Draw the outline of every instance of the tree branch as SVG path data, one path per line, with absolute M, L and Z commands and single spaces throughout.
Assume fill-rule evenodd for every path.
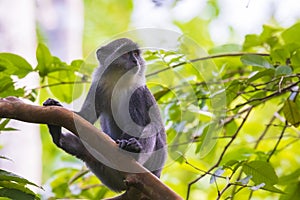
M 161 182 L 159 179 L 128 155 L 123 154 L 118 148 L 115 142 L 110 137 L 76 114 L 64 108 L 56 106 L 49 106 L 45 107 L 32 105 L 24 103 L 19 99 L 15 97 L 10 97 L 6 98 L 0 99 L 0 117 L 14 119 L 26 122 L 42 124 L 48 124 L 60 126 L 65 128 L 79 137 L 92 148 L 107 159 L 107 162 L 113 166 L 117 166 L 121 163 L 126 163 L 128 168 L 137 173 L 122 172 L 125 178 L 125 182 L 128 186 L 128 191 L 117 199 L 132 199 L 130 195 L 136 194 L 136 192 L 127 192 L 129 191 L 136 190 L 141 193 L 145 194 L 151 199 L 163 200 L 166 199 L 174 200 L 183 199 Z

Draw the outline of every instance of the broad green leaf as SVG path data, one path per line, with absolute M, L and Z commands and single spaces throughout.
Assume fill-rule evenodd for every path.
M 232 81 L 228 87 L 227 85 L 226 92 L 226 101 L 227 105 L 230 105 L 235 98 L 237 97 L 241 87 L 241 85 L 240 81 L 236 80 L 237 81 Z
M 168 88 L 163 88 L 163 90 L 159 91 L 154 94 L 153 94 L 156 100 L 157 101 L 158 101 L 165 95 L 169 92 L 172 91 Z
M 10 181 L 4 181 L 0 180 L 0 188 L 4 188 L 16 190 L 21 192 L 25 196 L 30 195 L 34 200 L 35 198 L 35 193 L 29 189 L 24 185 Z
M 71 63 L 72 70 L 74 70 L 79 71 L 81 67 L 85 67 L 82 65 L 84 65 L 84 61 L 82 60 L 73 60 Z
M 65 70 L 63 71 L 59 71 L 51 73 L 51 77 L 48 77 L 48 85 L 54 85 L 50 87 L 51 92 L 53 93 L 55 97 L 64 102 L 70 103 L 75 99 L 79 97 L 82 91 L 82 87 L 80 84 L 76 86 L 76 90 L 74 90 L 74 82 L 76 79 L 76 77 L 73 71 L 69 71 Z M 56 78 L 51 78 L 54 77 Z
M 243 168 L 243 172 L 248 176 L 252 176 L 251 180 L 256 184 L 266 183 L 264 184 L 266 185 L 271 185 L 271 186 L 277 183 L 278 182 L 278 178 L 273 167 L 270 164 L 270 163 L 263 161 L 252 161 L 248 163 L 244 163 Z
M 13 173 L 0 169 L 0 180 L 3 181 L 12 181 L 16 182 L 20 184 L 25 184 L 23 185 L 27 184 L 32 185 L 38 187 L 39 187 L 39 186 L 31 182 L 26 179 L 19 176 Z
M 4 119 L 2 122 L 0 119 L 0 132 L 1 130 L 6 131 L 13 131 L 17 130 L 17 129 L 9 127 L 7 127 L 5 126 L 9 123 L 10 119 Z
M 0 190 L 0 197 L 6 197 L 13 200 L 34 200 L 39 199 L 35 196 L 30 194 L 28 194 L 22 191 L 16 189 L 2 188 Z
M 291 72 L 293 72 L 291 67 L 289 66 L 280 66 L 276 68 L 275 72 L 275 76 L 289 75 L 293 73 Z
M 286 100 L 283 107 L 283 112 L 286 119 L 289 123 L 296 127 L 298 127 L 300 123 L 300 113 L 299 108 L 296 103 L 290 100 Z
M 10 76 L 4 76 L 0 77 L 0 97 L 14 96 L 19 97 L 24 95 L 24 93 L 25 93 L 23 88 L 15 89 L 13 81 Z
M 277 32 L 281 30 L 281 28 L 279 28 L 267 25 L 263 25 L 263 31 L 260 35 L 260 38 L 261 40 L 269 45 L 271 46 L 269 47 L 274 47 L 278 42 L 279 41 L 277 36 L 276 35 Z
M 289 60 L 290 56 L 290 52 L 285 48 L 278 48 L 280 49 L 275 49 L 271 51 L 271 55 L 270 55 L 272 59 L 272 61 L 276 63 L 278 62 L 282 64 L 286 64 L 288 58 Z
M 251 83 L 252 82 L 256 81 L 258 79 L 265 77 L 272 78 L 274 75 L 274 69 L 267 69 L 265 70 L 256 72 L 256 73 L 251 74 L 247 80 L 247 82 Z
M 296 24 L 291 27 L 287 29 L 282 33 L 282 37 L 286 44 L 287 43 L 297 43 L 299 44 L 300 42 L 298 38 L 299 38 L 300 32 L 300 23 L 298 23 Z
M 25 59 L 18 55 L 10 53 L 0 53 L 0 60 L 5 60 L 10 63 L 10 65 L 5 67 L 9 68 L 7 67 L 13 67 L 14 69 L 14 70 L 11 75 L 15 75 L 19 77 L 20 78 L 24 78 L 27 74 L 33 70 L 32 67 Z M 3 68 L 4 67 L 0 65 L 0 72 L 2 67 Z
M 38 64 L 37 67 L 38 72 L 39 70 L 39 74 L 42 78 L 43 77 L 47 75 L 49 71 L 48 68 L 51 64 L 53 62 L 53 58 L 49 50 L 46 45 L 39 43 L 36 52 L 36 56 Z
M 256 55 L 244 55 L 241 57 L 241 61 L 244 65 L 248 65 L 253 66 L 266 68 L 269 69 L 274 67 L 269 63 L 269 61 L 267 59 L 262 56 Z
M 261 189 L 274 193 L 284 194 L 284 192 L 276 187 L 272 185 L 266 185 Z
M 245 40 L 243 45 L 243 49 L 246 50 L 252 47 L 254 47 L 258 46 L 262 44 L 262 42 L 259 36 L 255 34 L 250 34 L 245 36 Z
M 294 68 L 300 68 L 300 49 L 299 49 L 295 51 L 291 57 L 291 63 Z
M 238 52 L 242 51 L 242 49 L 241 45 L 235 44 L 226 44 L 224 45 L 215 47 L 209 50 L 209 54 L 216 54 L 225 53 L 234 52 Z
M 248 105 L 256 106 L 254 105 L 258 105 L 262 103 L 260 100 L 260 99 L 265 97 L 266 96 L 266 92 L 264 91 L 259 91 L 255 93 L 250 97 L 249 101 L 253 101 L 248 103 L 250 104 Z

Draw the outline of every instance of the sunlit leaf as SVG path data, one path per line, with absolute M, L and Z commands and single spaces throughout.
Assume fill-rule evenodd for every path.
M 37 67 L 38 72 L 39 70 L 39 75 L 42 77 L 46 76 L 49 71 L 48 68 L 51 64 L 53 62 L 53 58 L 47 46 L 43 44 L 39 43 L 39 44 L 36 51 L 36 56 L 38 64 Z
M 289 123 L 296 127 L 298 127 L 300 123 L 300 113 L 299 108 L 296 103 L 291 100 L 286 100 L 283 107 L 283 112 L 286 119 Z
M 293 72 L 291 67 L 289 66 L 280 66 L 276 68 L 275 72 L 275 76 L 288 75 L 292 74 L 292 72 Z
M 38 199 L 35 195 L 29 194 L 23 191 L 15 189 L 5 188 L 1 188 L 0 191 L 0 197 L 5 197 L 10 199 L 21 200 L 21 199 L 24 200 L 34 200 Z
M 248 34 L 250 35 L 246 35 L 245 40 L 243 46 L 244 49 L 246 50 L 252 47 L 258 46 L 262 44 L 262 42 L 259 36 L 255 34 Z
M 298 23 L 296 24 L 291 27 L 287 29 L 282 33 L 282 37 L 286 44 L 287 43 L 300 43 L 300 40 L 299 42 L 298 38 L 300 34 L 300 23 Z
M 300 50 L 299 49 L 295 51 L 291 57 L 291 63 L 294 68 L 300 68 Z
M 269 69 L 269 68 L 273 68 L 273 67 L 269 62 L 269 61 L 262 56 L 256 55 L 243 55 L 241 58 L 241 62 L 245 65 L 255 66 L 257 67 L 261 67 Z
M 3 71 L 4 70 L 3 67 L 10 68 L 14 68 L 10 75 L 13 75 L 11 74 L 18 76 L 19 78 L 23 78 L 24 77 L 30 72 L 33 70 L 32 67 L 25 59 L 18 55 L 10 53 L 0 53 L 0 60 L 5 60 L 11 64 L 8 66 L 1 66 L 0 64 L 0 70 L 1 72 L 1 67 Z
M 0 169 L 0 180 L 3 181 L 14 181 L 18 183 L 25 184 L 33 185 L 34 186 L 39 187 L 39 186 L 31 182 L 26 179 L 19 176 L 11 172 L 10 172 Z
M 274 76 L 274 71 L 275 73 L 274 69 L 265 69 L 265 70 L 257 72 L 258 73 L 253 74 L 250 76 L 249 77 L 247 81 L 250 83 L 255 81 L 261 78 L 266 77 L 270 78 Z
M 278 182 L 278 178 L 273 167 L 270 164 L 270 163 L 263 161 L 250 161 L 252 162 L 244 163 L 243 167 L 243 171 L 246 175 L 251 176 L 252 176 L 251 180 L 256 184 L 266 183 L 264 184 L 266 185 L 273 185 L 277 183 Z
M 288 58 L 290 58 L 290 52 L 285 48 L 281 48 L 279 49 L 275 49 L 271 51 L 271 57 L 274 62 L 278 62 L 282 64 L 285 64 Z

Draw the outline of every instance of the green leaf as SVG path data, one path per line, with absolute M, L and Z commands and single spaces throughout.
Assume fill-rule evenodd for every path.
M 35 197 L 35 193 L 23 185 L 21 184 L 9 181 L 4 181 L 0 180 L 0 188 L 5 188 L 17 190 L 24 193 L 25 197 L 27 195 L 33 196 L 31 197 Z
M 270 163 L 263 161 L 252 161 L 248 163 L 244 163 L 243 168 L 243 172 L 248 176 L 252 176 L 251 180 L 256 184 L 266 183 L 264 184 L 272 186 L 278 182 L 278 178 L 273 167 L 270 164 Z
M 6 131 L 12 131 L 17 130 L 17 129 L 9 127 L 7 127 L 5 126 L 9 123 L 10 119 L 4 119 L 2 122 L 0 119 L 0 132 L 1 130 Z
M 31 200 L 40 199 L 38 198 L 34 195 L 28 194 L 25 192 L 15 189 L 5 188 L 1 188 L 0 191 L 0 197 L 6 197 L 13 200 Z
M 266 69 L 266 70 L 255 72 L 257 73 L 252 74 L 249 77 L 247 81 L 249 83 L 256 81 L 258 79 L 265 77 L 272 78 L 274 75 L 274 69 Z
M 4 71 L 3 67 L 10 68 L 12 69 L 13 67 L 13 73 L 12 71 L 10 75 L 17 75 L 19 79 L 20 78 L 24 78 L 29 72 L 33 71 L 32 67 L 25 59 L 18 55 L 10 53 L 0 53 L 0 60 L 3 60 L 8 61 L 6 62 L 10 64 L 7 66 L 3 66 L 3 62 L 1 65 L 0 63 L 0 71 Z
M 248 65 L 253 66 L 266 68 L 269 69 L 274 67 L 269 63 L 269 61 L 262 56 L 256 55 L 244 55 L 241 57 L 241 61 L 244 65 Z
M 82 67 L 84 67 L 83 64 L 84 66 L 84 61 L 82 60 L 73 60 L 71 63 L 72 70 L 80 71 L 78 70 Z
M 298 105 L 294 102 L 290 100 L 286 100 L 283 107 L 283 112 L 286 119 L 289 123 L 296 127 L 298 127 L 300 123 L 300 114 Z
M 161 90 L 157 92 L 154 94 L 153 94 L 156 100 L 157 101 L 158 101 L 165 95 L 169 92 L 172 91 L 168 88 L 164 87 L 163 90 Z
M 62 101 L 69 103 L 70 103 L 81 95 L 83 88 L 81 84 L 76 85 L 76 87 L 74 86 L 74 82 L 76 79 L 76 75 L 75 77 L 74 71 L 66 70 L 62 70 L 64 71 L 58 71 L 51 74 L 52 76 L 48 78 L 48 84 L 51 85 L 55 85 L 50 87 L 51 92 L 55 95 L 55 97 Z M 55 77 L 56 78 L 52 78 L 52 77 Z M 73 89 L 76 88 L 75 90 Z
M 300 68 L 300 50 L 299 49 L 295 51 L 291 57 L 291 63 L 294 68 Z
M 265 185 L 262 189 L 267 191 L 275 193 L 283 194 L 285 193 L 281 190 L 272 185 Z
M 291 27 L 287 29 L 282 33 L 282 37 L 286 44 L 287 43 L 296 43 L 300 44 L 300 42 L 298 38 L 299 38 L 300 32 L 300 23 L 298 23 L 296 24 Z
M 231 82 L 229 86 L 227 86 L 226 91 L 226 101 L 227 105 L 231 105 L 229 104 L 232 103 L 233 100 L 237 97 L 239 92 L 241 88 L 241 84 L 240 81 L 236 80 L 235 80 Z
M 278 48 L 280 49 L 275 49 L 271 50 L 271 55 L 270 55 L 272 59 L 272 62 L 273 60 L 276 64 L 278 62 L 282 64 L 285 64 L 288 58 L 290 58 L 290 52 L 285 48 Z
M 26 179 L 19 176 L 13 173 L 0 169 L 0 180 L 3 181 L 14 181 L 18 183 L 26 185 L 24 184 L 27 184 L 32 185 L 38 187 L 39 187 L 39 186 L 31 182 Z
M 276 68 L 275 72 L 275 76 L 289 75 L 293 73 L 291 72 L 293 72 L 291 67 L 289 66 L 280 66 Z
M 47 75 L 49 71 L 48 68 L 51 64 L 53 62 L 53 58 L 49 50 L 46 45 L 39 43 L 36 52 L 36 56 L 38 64 L 37 67 L 38 72 L 39 70 L 39 74 L 42 78 L 43 77 Z
M 234 52 L 238 52 L 242 51 L 242 47 L 240 45 L 236 44 L 226 44 L 224 45 L 215 47 L 209 50 L 209 54 L 216 54 L 223 53 Z
M 247 50 L 248 49 L 252 47 L 254 47 L 258 46 L 262 44 L 262 42 L 259 36 L 255 34 L 250 34 L 245 36 L 245 40 L 243 45 L 243 49 Z
M 14 96 L 19 97 L 24 95 L 24 93 L 25 93 L 23 88 L 15 89 L 13 81 L 10 76 L 4 76 L 0 77 L 0 97 Z

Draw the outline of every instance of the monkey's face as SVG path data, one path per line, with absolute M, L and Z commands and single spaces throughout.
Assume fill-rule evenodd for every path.
M 105 76 L 106 75 L 112 76 L 110 75 L 116 76 L 116 78 L 125 74 L 139 75 L 144 76 L 145 66 L 145 60 L 141 57 L 141 53 L 136 43 L 135 43 L 129 39 L 125 38 L 121 38 L 110 43 L 105 46 L 101 47 L 97 52 L 97 57 L 99 61 L 100 65 L 105 72 Z
M 140 52 L 139 50 L 136 50 L 125 53 L 116 59 L 108 66 L 106 70 L 107 74 L 123 75 L 127 73 L 127 74 L 136 75 L 144 75 L 145 62 L 143 58 L 141 57 Z

